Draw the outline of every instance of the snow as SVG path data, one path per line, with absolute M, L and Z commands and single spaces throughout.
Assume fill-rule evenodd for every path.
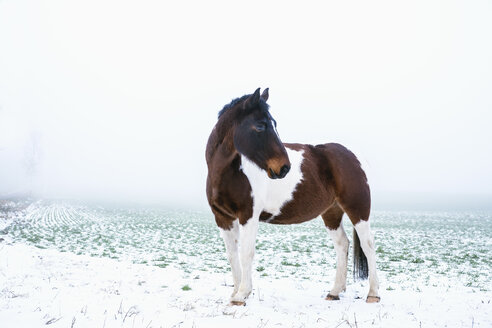
M 393 285 L 391 290 L 381 289 L 381 304 L 366 304 L 364 300 L 368 282 L 348 282 L 347 291 L 341 295 L 341 301 L 325 301 L 324 297 L 330 286 L 320 282 L 325 278 L 304 279 L 263 276 L 255 270 L 253 291 L 245 307 L 228 306 L 228 298 L 232 290 L 232 278 L 230 273 L 223 273 L 198 271 L 190 273 L 177 266 L 160 267 L 107 258 L 92 257 L 49 249 L 41 249 L 18 242 L 11 242 L 7 239 L 0 243 L 0 327 L 205 327 L 416 327 L 492 327 L 492 293 L 458 285 L 451 288 L 421 285 L 419 291 L 404 285 L 404 281 L 401 286 Z M 382 286 L 385 286 L 385 273 L 381 272 Z

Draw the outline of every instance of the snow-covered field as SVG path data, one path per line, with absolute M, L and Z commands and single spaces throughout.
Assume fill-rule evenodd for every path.
M 323 300 L 332 285 L 335 272 L 335 256 L 332 244 L 320 220 L 293 226 L 261 225 L 258 240 L 253 292 L 245 307 L 230 307 L 228 301 L 232 282 L 221 239 L 210 214 L 197 212 L 139 209 L 116 209 L 43 201 L 32 203 L 0 202 L 0 327 L 304 327 L 492 327 L 491 257 L 492 251 L 492 215 L 488 213 L 459 213 L 375 212 L 372 217 L 376 238 L 382 301 L 378 304 L 366 304 L 367 282 L 348 281 L 348 288 L 339 301 L 331 302 Z

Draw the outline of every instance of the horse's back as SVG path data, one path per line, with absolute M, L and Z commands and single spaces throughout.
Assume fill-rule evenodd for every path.
M 322 158 L 320 169 L 327 180 L 332 186 L 335 192 L 337 202 L 349 216 L 352 221 L 364 220 L 368 220 L 370 211 L 370 202 L 371 204 L 370 190 L 365 172 L 364 172 L 358 159 L 352 152 L 342 145 L 335 143 L 328 143 L 326 144 L 316 145 L 313 150 Z

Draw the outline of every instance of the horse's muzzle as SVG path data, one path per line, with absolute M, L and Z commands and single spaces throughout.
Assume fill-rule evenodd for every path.
M 283 165 L 279 173 L 275 173 L 275 171 L 270 168 L 269 171 L 270 175 L 269 173 L 270 178 L 275 179 L 281 179 L 285 177 L 290 170 L 290 165 Z

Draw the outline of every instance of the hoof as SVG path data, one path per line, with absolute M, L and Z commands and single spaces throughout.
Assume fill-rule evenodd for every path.
M 336 296 L 329 294 L 325 297 L 325 300 L 333 301 L 334 300 L 340 300 L 339 296 Z
M 233 306 L 245 306 L 246 304 L 246 302 L 242 301 L 230 301 L 230 305 Z
M 380 297 L 378 296 L 368 296 L 366 300 L 366 303 L 379 303 L 380 301 Z

